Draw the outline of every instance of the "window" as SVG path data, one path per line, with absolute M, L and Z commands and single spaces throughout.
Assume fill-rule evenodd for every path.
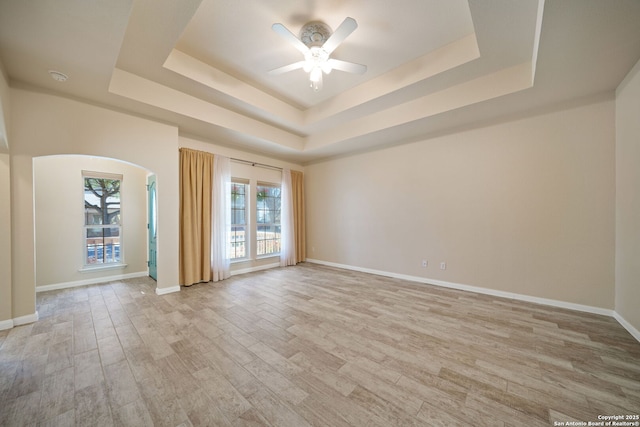
M 230 260 L 246 258 L 248 254 L 247 234 L 247 212 L 248 202 L 247 198 L 248 192 L 248 184 L 240 181 L 233 181 L 231 184 L 231 227 L 229 247 L 230 247 Z
M 122 262 L 121 240 L 122 236 L 121 217 L 121 201 L 120 197 L 121 191 L 122 175 L 117 175 L 96 173 L 92 172 L 83 172 L 84 190 L 84 266 L 92 266 L 110 264 L 118 264 Z
M 256 235 L 257 255 L 262 256 L 276 254 L 280 253 L 281 233 L 281 227 L 280 223 L 281 213 L 281 191 L 279 186 L 264 184 L 257 184 L 256 209 L 256 216 L 257 228 Z

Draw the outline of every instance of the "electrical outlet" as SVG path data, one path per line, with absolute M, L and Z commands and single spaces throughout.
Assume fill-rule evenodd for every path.
M 425 268 L 426 268 L 428 264 L 427 260 L 422 260 L 422 267 Z
M 442 270 L 446 270 L 446 262 L 441 262 L 440 265 L 440 269 Z

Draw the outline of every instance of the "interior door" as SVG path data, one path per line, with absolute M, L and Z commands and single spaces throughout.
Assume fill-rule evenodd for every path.
M 148 275 L 156 281 L 157 279 L 157 205 L 156 175 L 150 175 L 147 182 L 148 196 L 148 248 L 149 252 L 148 259 Z

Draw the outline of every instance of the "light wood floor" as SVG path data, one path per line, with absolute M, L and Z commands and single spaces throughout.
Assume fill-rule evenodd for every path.
M 614 319 L 314 265 L 302 265 L 233 277 L 223 282 L 196 285 L 173 294 L 156 297 L 151 279 L 139 279 L 37 294 L 40 322 L 0 332 L 0 425 L 257 426 L 400 426 L 423 425 L 551 426 L 556 421 L 598 421 L 598 415 L 640 414 L 640 345 Z

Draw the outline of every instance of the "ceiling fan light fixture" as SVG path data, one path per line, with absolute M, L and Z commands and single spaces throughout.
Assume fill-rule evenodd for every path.
M 305 63 L 303 67 L 304 71 L 309 73 L 309 75 L 311 86 L 315 91 L 319 91 L 321 89 L 322 73 L 328 74 L 331 72 L 332 68 L 329 62 L 329 55 L 325 50 L 320 47 L 315 46 L 310 48 L 308 52 L 305 55 Z
M 321 90 L 323 86 L 323 82 L 322 71 L 320 68 L 313 68 L 315 69 L 311 70 L 310 77 L 310 87 L 314 90 L 312 91 L 317 92 Z
M 319 67 L 313 67 L 310 72 L 310 81 L 313 82 L 317 82 L 322 80 L 322 69 Z
M 321 65 L 327 62 L 329 58 L 329 54 L 326 51 L 319 47 L 311 47 L 305 54 L 305 61 L 309 64 L 311 64 L 311 67 Z
M 322 89 L 322 74 L 329 74 L 333 69 L 360 74 L 366 72 L 367 67 L 363 65 L 330 58 L 330 56 L 340 43 L 357 28 L 357 23 L 353 18 L 347 17 L 334 32 L 324 23 L 317 21 L 306 24 L 301 31 L 299 39 L 283 25 L 279 23 L 272 24 L 272 29 L 279 35 L 288 41 L 299 51 L 304 55 L 304 60 L 271 70 L 269 74 L 279 74 L 298 69 L 302 69 L 309 74 L 310 85 L 316 92 Z

